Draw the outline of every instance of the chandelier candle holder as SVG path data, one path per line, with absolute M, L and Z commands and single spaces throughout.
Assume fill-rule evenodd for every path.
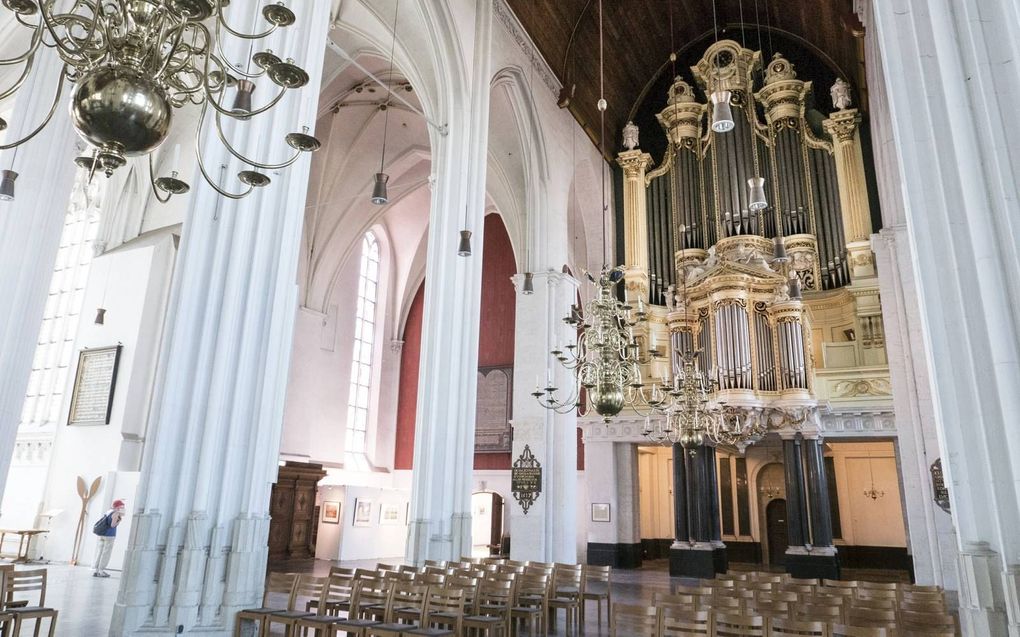
M 100 171 L 109 177 L 132 158 L 148 156 L 151 185 L 159 202 L 189 191 L 189 185 L 178 177 L 176 160 L 170 175 L 154 179 L 152 155 L 170 135 L 175 111 L 188 106 L 201 106 L 195 154 L 203 178 L 221 195 L 235 200 L 271 183 L 266 172 L 287 168 L 303 154 L 317 150 L 321 143 L 304 129 L 285 135 L 283 141 L 296 152 L 282 162 L 270 162 L 247 156 L 235 148 L 224 133 L 224 120 L 247 121 L 276 107 L 287 92 L 307 85 L 310 76 L 291 59 L 284 60 L 268 49 L 256 50 L 256 43 L 297 21 L 295 13 L 281 2 L 264 5 L 260 13 L 267 26 L 260 32 L 246 33 L 231 26 L 226 15 L 227 0 L 120 0 L 68 3 L 66 12 L 59 12 L 54 3 L 31 0 L 2 0 L 3 8 L 32 33 L 27 49 L 18 56 L 0 61 L 0 65 L 22 65 L 20 78 L 0 95 L 0 101 L 15 95 L 32 71 L 38 55 L 57 54 L 63 64 L 51 104 L 41 123 L 22 138 L 0 146 L 3 151 L 29 142 L 52 120 L 66 88 L 71 90 L 69 109 L 74 130 L 92 149 L 91 154 L 77 158 L 75 163 L 93 173 Z M 200 140 L 210 110 L 218 139 L 229 153 L 247 167 L 236 175 L 246 189 L 235 193 L 220 186 L 206 171 Z M 225 35 L 250 43 L 249 60 L 244 66 L 230 63 L 223 52 Z M 265 104 L 254 106 L 252 98 L 259 78 L 267 78 L 279 89 Z M 8 124 L 0 119 L 0 130 Z M 233 91 L 229 107 L 226 98 Z

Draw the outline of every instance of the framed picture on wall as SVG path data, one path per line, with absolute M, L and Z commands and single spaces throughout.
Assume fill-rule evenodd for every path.
M 364 527 L 371 526 L 371 515 L 373 502 L 370 500 L 358 498 L 355 500 L 353 526 L 360 527 Z
M 611 520 L 610 503 L 592 503 L 591 508 L 591 521 L 596 522 L 610 522 Z
M 399 504 L 388 504 L 384 503 L 380 505 L 380 514 L 379 525 L 399 525 L 401 522 L 401 513 Z
M 322 505 L 322 523 L 339 524 L 341 512 L 341 503 L 338 501 L 324 501 Z

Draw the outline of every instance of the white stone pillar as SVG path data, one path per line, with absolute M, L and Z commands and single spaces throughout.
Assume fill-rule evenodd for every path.
M 5 486 L 48 292 L 74 178 L 75 136 L 65 107 L 70 84 L 65 83 L 63 94 L 52 119 L 39 135 L 18 148 L 0 152 L 0 169 L 18 171 L 14 201 L 0 201 L 0 295 L 5 309 L 0 312 L 0 468 L 0 493 Z M 2 137 L 7 144 L 22 138 L 37 127 L 52 103 L 62 63 L 52 50 L 40 47 L 34 67 L 27 81 L 15 95 L 12 112 L 6 116 L 9 126 Z
M 1015 0 L 884 0 L 871 2 L 863 9 L 868 36 L 878 42 L 885 84 L 875 89 L 886 92 L 902 187 L 904 214 L 913 254 L 910 259 L 918 287 L 925 356 L 931 367 L 931 394 L 960 552 L 960 618 L 965 635 L 1020 635 L 1020 496 L 1020 429 L 1014 423 L 1020 408 L 1020 328 L 1015 308 L 1020 307 L 1020 227 L 1016 222 L 1020 167 L 1013 153 L 1020 143 L 1020 129 L 1013 125 L 1020 92 L 1020 76 L 1013 67 L 1020 23 Z
M 523 274 L 514 276 L 517 289 L 516 306 L 512 460 L 516 460 L 527 446 L 542 465 L 542 493 L 526 513 L 515 499 L 509 504 L 512 559 L 572 563 L 577 562 L 576 511 L 577 473 L 576 435 L 577 419 L 575 409 L 564 409 L 562 413 L 545 408 L 532 394 L 536 385 L 546 386 L 548 372 L 560 396 L 568 397 L 574 381 L 572 373 L 557 362 L 550 352 L 574 342 L 576 338 L 562 321 L 576 300 L 578 282 L 568 275 L 549 271 L 534 273 L 534 294 L 522 295 Z
M 413 469 L 410 525 L 406 558 L 416 564 L 428 559 L 449 560 L 471 554 L 471 495 L 473 462 L 485 192 L 489 106 L 490 50 L 492 35 L 492 3 L 484 2 L 476 4 L 474 51 L 467 91 L 452 81 L 446 85 L 444 98 L 450 103 L 447 135 L 432 133 L 433 173 L 436 178 L 430 215 Z M 471 257 L 457 256 L 459 230 L 473 231 Z
M 275 481 L 297 298 L 297 270 L 310 159 L 305 156 L 287 170 L 269 172 L 274 183 L 238 202 L 221 197 L 200 179 L 192 184 L 178 264 L 174 276 L 137 497 L 121 585 L 113 616 L 110 635 L 173 634 L 231 635 L 237 610 L 260 604 L 266 566 L 271 484 Z M 282 136 L 314 121 L 330 8 L 329 0 L 313 0 L 298 8 L 298 22 L 272 38 L 272 48 L 305 68 L 311 78 L 307 89 L 287 95 L 272 111 L 230 131 L 245 152 L 278 157 L 289 151 Z M 211 131 L 205 133 L 206 164 L 215 175 L 221 163 L 230 166 L 228 180 L 238 168 Z M 237 23 L 251 23 L 251 12 L 246 20 L 234 13 Z M 262 79 L 265 92 L 270 93 L 269 81 Z

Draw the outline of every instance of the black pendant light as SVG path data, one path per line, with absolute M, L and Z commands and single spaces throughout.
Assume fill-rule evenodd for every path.
M 387 136 L 388 132 L 389 102 L 392 90 L 393 74 L 393 64 L 396 35 L 396 30 L 399 6 L 399 0 L 395 4 L 393 22 L 391 48 L 389 60 L 389 74 L 387 78 L 387 93 L 386 102 L 380 107 L 384 114 L 384 125 L 381 154 L 380 169 L 374 176 L 374 181 L 371 202 L 376 205 L 384 205 L 388 203 L 387 185 L 389 177 L 385 172 L 385 160 Z

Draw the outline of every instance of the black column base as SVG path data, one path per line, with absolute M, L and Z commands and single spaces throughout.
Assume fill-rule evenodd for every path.
M 728 553 L 726 545 L 721 547 L 715 547 L 712 552 L 713 556 L 713 561 L 715 573 L 724 574 L 728 571 Z
M 589 542 L 587 546 L 587 564 L 595 566 L 609 566 L 627 569 L 639 568 L 642 564 L 642 547 L 640 543 L 634 544 L 608 543 L 595 543 Z
M 716 572 L 716 551 L 711 549 L 703 550 L 687 548 L 671 548 L 669 552 L 669 571 L 671 576 L 704 579 L 714 579 Z
M 796 578 L 840 579 L 840 565 L 838 555 L 809 554 L 795 553 L 786 553 L 785 558 L 786 572 Z

